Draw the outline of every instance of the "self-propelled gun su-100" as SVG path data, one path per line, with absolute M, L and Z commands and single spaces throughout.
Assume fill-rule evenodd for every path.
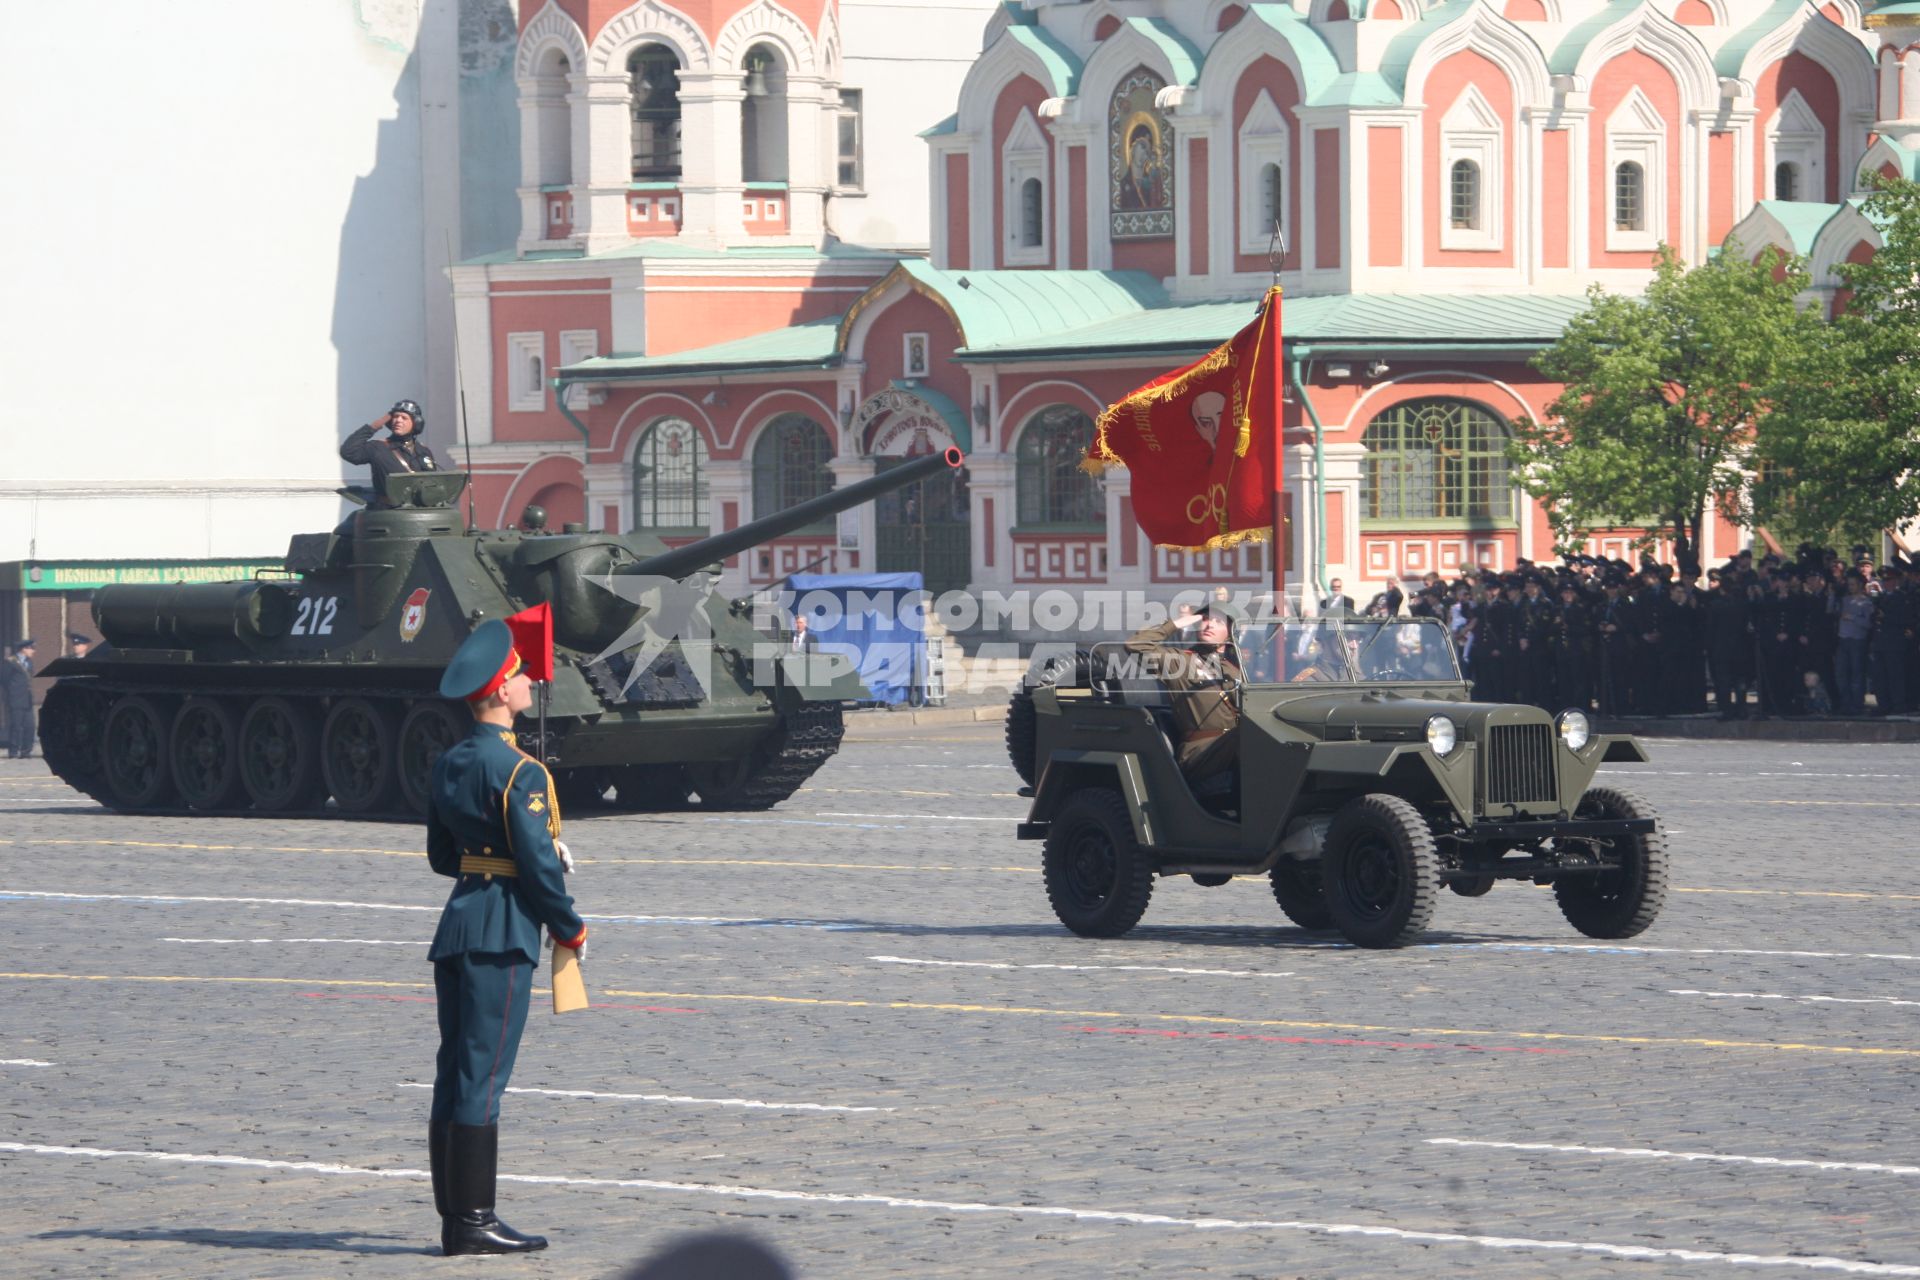
M 951 448 L 708 538 L 675 547 L 651 535 L 470 530 L 457 504 L 468 477 L 458 473 L 401 474 L 332 532 L 294 536 L 283 574 L 222 583 L 105 586 L 94 597 L 95 618 L 107 644 L 53 664 L 40 730 L 48 766 L 66 782 L 120 811 L 319 813 L 405 815 L 423 812 L 432 761 L 469 728 L 465 709 L 437 697 L 439 672 L 475 625 L 544 603 L 551 607 L 555 663 L 546 715 L 545 753 L 564 799 L 663 809 L 697 799 L 717 809 L 764 809 L 790 796 L 839 747 L 842 701 L 866 696 L 854 674 L 815 655 L 791 654 L 752 626 L 751 601 L 714 593 L 709 584 L 724 559 L 962 462 Z M 521 719 L 522 747 L 535 750 L 534 722 Z

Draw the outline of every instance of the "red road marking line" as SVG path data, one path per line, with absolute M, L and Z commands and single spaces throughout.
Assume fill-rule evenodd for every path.
M 1175 1039 L 1229 1040 L 1298 1045 L 1381 1048 L 1393 1050 L 1463 1051 L 1493 1053 L 1514 1053 L 1540 1055 L 1564 1055 L 1573 1051 L 1563 1049 L 1517 1046 L 1495 1046 L 1368 1040 L 1341 1038 L 1282 1036 L 1219 1032 L 1200 1032 L 1145 1028 L 1120 1028 L 1100 1026 L 1080 1026 L 1066 1028 L 1076 1032 Z

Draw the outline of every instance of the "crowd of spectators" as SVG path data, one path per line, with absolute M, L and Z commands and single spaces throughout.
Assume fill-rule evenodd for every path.
M 1794 557 L 1745 551 L 1702 575 L 1697 567 L 1575 556 L 1556 564 L 1520 563 L 1506 574 L 1469 568 L 1451 582 L 1432 572 L 1418 583 L 1393 580 L 1358 613 L 1381 616 L 1404 613 L 1437 618 L 1448 626 L 1479 699 L 1595 709 L 1609 716 L 1675 716 L 1717 712 L 1723 718 L 1907 713 L 1920 701 L 1920 561 L 1875 564 L 1861 547 L 1848 556 L 1804 545 Z M 1321 604 L 1322 613 L 1354 609 L 1336 584 Z

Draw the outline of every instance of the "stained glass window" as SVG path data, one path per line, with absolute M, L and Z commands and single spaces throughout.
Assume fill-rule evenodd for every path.
M 708 529 L 707 446 L 697 427 L 684 419 L 670 418 L 655 423 L 645 431 L 635 450 L 633 470 L 635 527 L 641 529 Z
M 835 480 L 828 465 L 833 455 L 833 445 L 825 427 L 801 414 L 791 413 L 779 415 L 759 434 L 752 455 L 754 518 L 771 515 L 833 490 Z M 831 533 L 834 528 L 834 518 L 830 515 L 795 532 L 804 533 Z
M 1079 466 L 1095 435 L 1094 421 L 1081 409 L 1067 405 L 1053 405 L 1039 411 L 1029 419 L 1020 436 L 1016 452 L 1016 490 L 1017 522 L 1021 525 L 1105 525 L 1105 501 L 1098 480 Z
M 1504 421 L 1480 406 L 1462 400 L 1434 399 L 1398 404 L 1373 419 L 1364 432 L 1363 517 L 1371 520 L 1504 519 L 1512 516 L 1512 491 L 1505 449 L 1510 434 Z

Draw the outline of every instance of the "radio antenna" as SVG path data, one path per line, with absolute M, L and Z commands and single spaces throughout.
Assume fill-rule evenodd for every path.
M 465 390 L 458 317 L 458 304 L 456 299 L 453 307 L 452 318 L 461 439 L 464 447 L 468 479 L 466 487 L 467 505 L 467 525 L 470 532 L 475 528 L 476 518 L 475 511 L 473 463 L 470 433 L 468 429 Z M 449 285 L 451 291 L 454 260 L 450 229 L 444 227 Z

